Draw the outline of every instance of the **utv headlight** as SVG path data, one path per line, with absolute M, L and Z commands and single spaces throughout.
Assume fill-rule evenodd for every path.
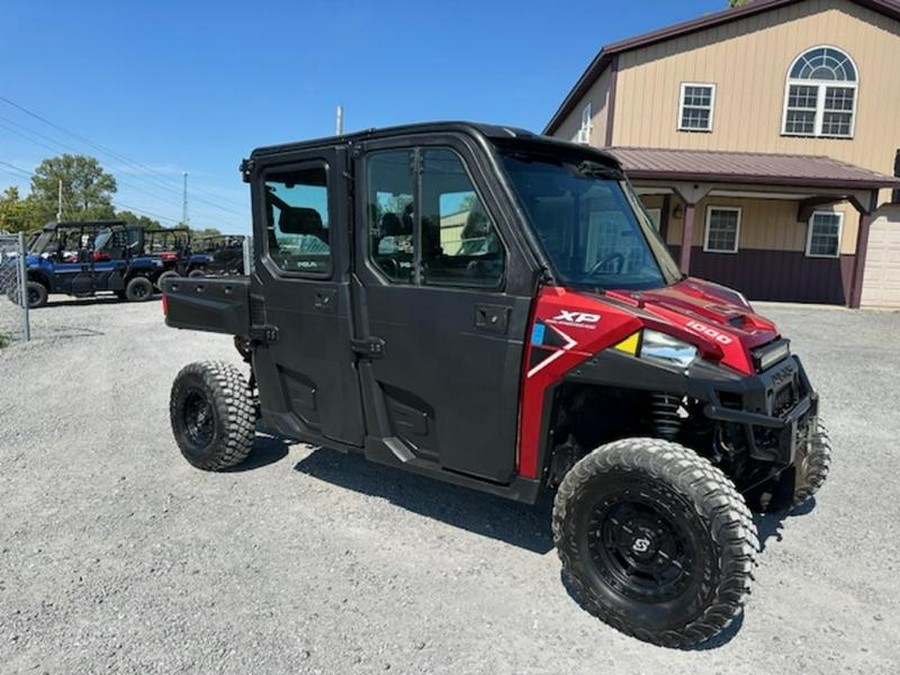
M 682 368 L 686 368 L 691 365 L 698 356 L 698 349 L 692 345 L 661 332 L 650 329 L 644 329 L 639 356 L 645 358 L 659 361 L 668 364 L 676 365 Z

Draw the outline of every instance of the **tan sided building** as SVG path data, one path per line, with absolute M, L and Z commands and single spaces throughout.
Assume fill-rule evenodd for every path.
M 900 308 L 900 180 L 900 27 L 900 3 L 893 0 L 757 0 L 751 3 L 604 47 L 588 67 L 546 127 L 544 134 L 606 148 L 620 158 L 684 271 L 744 290 L 750 298 Z

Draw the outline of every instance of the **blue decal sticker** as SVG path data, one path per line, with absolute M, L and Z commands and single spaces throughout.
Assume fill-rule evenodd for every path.
M 536 323 L 533 327 L 531 343 L 533 345 L 538 346 L 543 344 L 545 333 L 546 328 L 544 324 Z

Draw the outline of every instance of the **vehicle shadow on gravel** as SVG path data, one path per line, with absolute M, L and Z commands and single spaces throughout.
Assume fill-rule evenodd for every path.
M 66 299 L 50 300 L 42 307 L 30 311 L 39 311 L 55 307 L 99 306 L 100 305 L 127 304 L 127 301 L 121 300 L 115 296 L 94 296 L 82 298 L 71 298 L 67 296 L 61 296 Z
M 782 541 L 784 523 L 786 519 L 809 514 L 815 508 L 816 502 L 815 497 L 813 497 L 794 509 L 766 513 L 753 513 L 753 520 L 758 532 L 761 553 L 765 550 L 768 540 L 773 538 L 777 542 Z
M 235 466 L 222 470 L 226 473 L 238 473 L 255 470 L 278 462 L 288 455 L 291 443 L 285 439 L 277 437 L 264 435 L 258 433 L 253 443 L 252 451 L 246 460 Z
M 360 456 L 344 454 L 320 447 L 295 465 L 296 471 L 337 486 L 372 496 L 383 498 L 404 509 L 486 537 L 492 538 L 535 553 L 545 554 L 553 549 L 550 521 L 553 501 L 545 496 L 532 506 L 515 502 L 467 488 L 444 483 L 369 462 Z

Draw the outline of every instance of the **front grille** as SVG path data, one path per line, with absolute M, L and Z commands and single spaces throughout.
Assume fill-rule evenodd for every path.
M 792 383 L 783 387 L 775 393 L 772 408 L 772 414 L 780 417 L 785 415 L 792 410 L 799 400 L 796 386 Z
M 783 416 L 790 412 L 798 403 L 800 399 L 800 391 L 799 370 L 793 362 L 789 361 L 775 366 L 765 373 L 768 382 L 767 399 L 767 405 L 770 415 Z

